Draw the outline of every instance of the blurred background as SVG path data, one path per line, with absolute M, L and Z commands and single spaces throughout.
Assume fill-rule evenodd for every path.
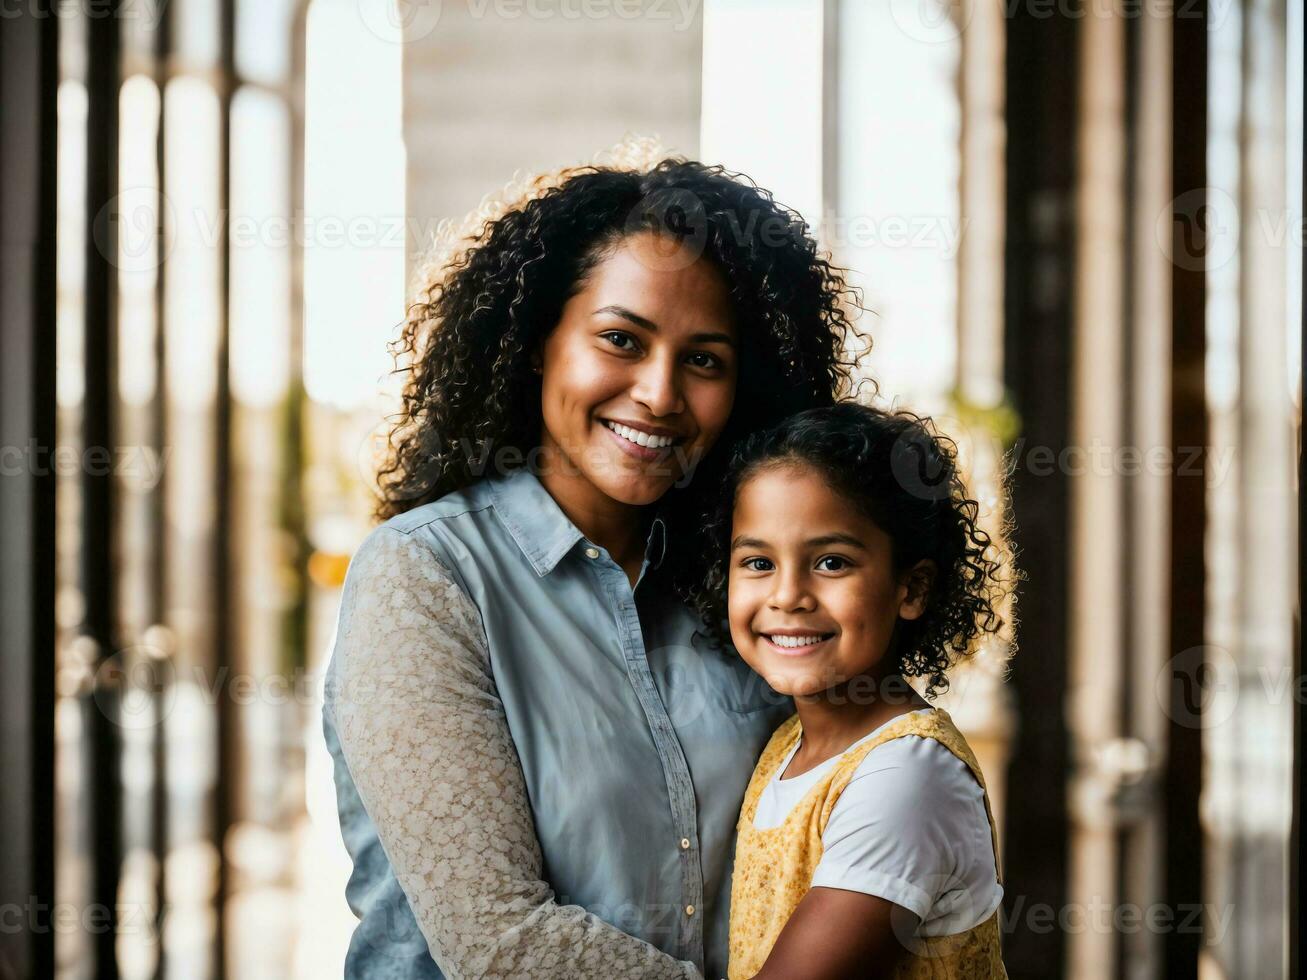
M 0 14 L 0 209 L 4 348 L 0 371 L 0 658 L 0 978 L 313 978 L 338 976 L 354 919 L 345 903 L 346 860 L 320 724 L 321 679 L 349 554 L 369 529 L 375 444 L 398 389 L 386 343 L 397 335 L 418 257 L 440 228 L 518 175 L 586 161 L 630 133 L 746 174 L 799 212 L 862 291 L 874 348 L 861 362 L 885 401 L 928 412 L 958 441 L 992 525 L 1011 517 L 1023 574 L 1015 630 L 957 679 L 947 702 L 981 755 L 1001 822 L 1007 970 L 1015 978 L 1279 978 L 1298 972 L 1304 677 L 1300 650 L 1303 198 L 1303 2 L 1290 0 L 15 0 Z

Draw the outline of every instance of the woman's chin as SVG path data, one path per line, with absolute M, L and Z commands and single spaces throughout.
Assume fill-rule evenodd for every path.
M 596 485 L 609 497 L 621 503 L 633 506 L 645 506 L 655 503 L 663 497 L 673 484 L 673 479 L 663 475 L 652 475 L 633 472 L 628 474 L 607 474 L 604 479 L 595 481 Z

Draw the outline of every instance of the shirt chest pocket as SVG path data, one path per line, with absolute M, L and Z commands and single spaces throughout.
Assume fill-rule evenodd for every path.
M 748 668 L 742 661 L 732 661 L 733 651 L 700 651 L 685 648 L 680 655 L 670 659 L 665 665 L 660 679 L 671 720 L 679 727 L 703 720 L 738 717 L 753 718 L 769 711 L 775 712 L 789 700 L 773 692 L 761 677 Z

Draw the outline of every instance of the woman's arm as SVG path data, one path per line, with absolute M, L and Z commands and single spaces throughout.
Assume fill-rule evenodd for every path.
M 518 977 L 605 980 L 612 978 L 698 978 L 694 967 L 624 933 L 577 906 L 559 906 L 542 876 L 542 860 L 519 760 L 495 686 L 479 612 L 427 545 L 400 531 L 384 525 L 370 534 L 353 558 L 346 578 L 335 650 L 334 707 L 338 736 L 352 777 L 435 960 L 448 977 Z
M 895 927 L 905 928 L 910 938 L 918 920 L 913 914 L 883 898 L 853 891 L 814 886 L 803 898 L 783 929 L 756 980 L 877 980 L 891 975 L 904 950 L 896 937 Z

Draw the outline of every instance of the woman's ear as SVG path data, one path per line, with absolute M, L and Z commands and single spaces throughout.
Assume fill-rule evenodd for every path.
M 936 562 L 929 559 L 921 559 L 906 573 L 904 581 L 907 591 L 900 605 L 899 617 L 905 620 L 915 620 L 921 617 L 926 610 L 929 596 L 937 570 Z

